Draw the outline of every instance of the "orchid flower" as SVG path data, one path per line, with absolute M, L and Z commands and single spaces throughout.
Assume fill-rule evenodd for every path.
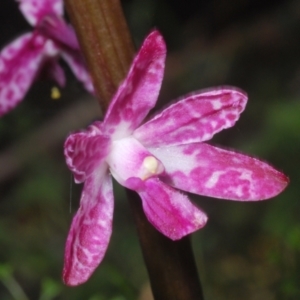
M 65 283 L 69 285 L 77 285 L 87 280 L 103 258 L 109 242 L 112 230 L 113 202 L 112 176 L 123 186 L 137 192 L 140 196 L 145 214 L 152 225 L 163 234 L 173 240 L 177 240 L 203 227 L 207 221 L 207 215 L 192 203 L 185 194 L 179 190 L 206 196 L 239 201 L 254 201 L 266 199 L 275 196 L 285 188 L 288 182 L 288 178 L 267 164 L 254 158 L 236 152 L 220 149 L 205 143 L 212 138 L 215 133 L 234 125 L 247 102 L 247 96 L 243 91 L 230 87 L 220 87 L 198 92 L 185 96 L 148 120 L 144 121 L 150 110 L 155 106 L 161 85 L 164 71 L 166 51 L 164 40 L 158 31 L 153 31 L 146 39 L 134 60 L 126 78 L 117 91 L 102 122 L 98 121 L 94 123 L 85 131 L 74 133 L 67 138 L 64 148 L 67 165 L 73 173 L 76 183 L 84 183 L 79 210 L 73 220 L 66 244 L 63 277 Z
M 0 116 L 5 114 L 15 107 L 24 97 L 33 82 L 42 69 L 46 69 L 48 75 L 55 79 L 60 86 L 64 86 L 66 80 L 64 72 L 58 62 L 60 56 L 66 61 L 75 75 L 84 85 L 89 92 L 93 92 L 93 87 L 92 82 L 82 58 L 78 42 L 76 38 L 74 30 L 62 19 L 63 11 L 63 0 L 18 0 L 20 9 L 27 20 L 34 28 L 33 32 L 26 33 L 19 37 L 3 49 L 0 54 Z

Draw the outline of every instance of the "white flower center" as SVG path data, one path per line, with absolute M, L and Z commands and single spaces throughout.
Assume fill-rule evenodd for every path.
M 109 165 L 111 173 L 120 184 L 124 184 L 127 179 L 133 177 L 137 177 L 141 179 L 141 180 L 145 180 L 153 176 L 161 174 L 164 170 L 164 167 L 161 162 L 157 159 L 141 144 L 134 138 L 131 136 L 118 140 L 114 141 L 112 145 L 111 150 L 107 158 L 107 162 Z

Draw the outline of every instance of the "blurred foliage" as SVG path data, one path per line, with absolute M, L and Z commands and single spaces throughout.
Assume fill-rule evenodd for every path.
M 207 212 L 210 218 L 207 227 L 193 235 L 195 254 L 207 299 L 220 300 L 247 300 L 300 299 L 300 204 L 299 200 L 300 192 L 300 66 L 300 1 L 212 0 L 208 1 L 158 0 L 124 0 L 122 4 L 137 46 L 153 26 L 159 28 L 166 39 L 169 51 L 167 60 L 166 75 L 163 85 L 159 105 L 193 90 L 224 84 L 237 86 L 247 91 L 249 95 L 248 107 L 235 127 L 219 134 L 214 138 L 213 143 L 241 151 L 268 161 L 290 176 L 291 182 L 287 190 L 281 195 L 270 201 L 255 203 L 241 203 L 191 196 L 195 202 Z M 70 288 L 62 285 L 61 278 L 64 245 L 71 219 L 78 205 L 81 187 L 70 184 L 71 178 L 65 165 L 62 153 L 62 140 L 57 140 L 56 144 L 48 151 L 36 154 L 34 158 L 26 162 L 18 172 L 2 181 L 0 187 L 0 299 L 35 299 L 46 300 L 55 299 L 124 300 L 137 299 L 141 289 L 148 280 L 131 215 L 122 189 L 115 184 L 116 205 L 114 217 L 114 232 L 104 261 L 89 281 L 80 287 Z M 57 102 L 50 98 L 53 82 L 40 80 L 34 85 L 23 103 L 0 121 L 1 152 L 29 135 L 59 112 L 70 106 L 85 93 L 67 69 L 69 78 L 67 87 L 61 91 L 62 96 Z M 28 28 L 13 0 L 2 0 L 1 5 L 1 47 Z M 26 152 L 25 147 L 18 152 Z

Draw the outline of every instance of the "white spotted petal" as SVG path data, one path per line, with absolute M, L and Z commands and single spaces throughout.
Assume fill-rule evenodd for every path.
M 18 38 L 2 50 L 0 56 L 0 117 L 12 109 L 22 100 L 39 73 L 44 63 L 46 57 L 54 56 L 58 53 L 58 49 L 52 41 L 46 39 L 38 34 L 28 33 Z
M 24 16 L 31 25 L 33 26 L 37 25 L 40 20 L 47 15 L 52 14 L 60 16 L 64 15 L 63 14 L 63 0 L 17 0 L 20 4 L 19 6 Z
M 163 180 L 170 185 L 182 190 L 193 193 L 223 199 L 242 201 L 254 201 L 267 199 L 275 196 L 281 192 L 287 185 L 289 181 L 286 176 L 266 163 L 252 157 L 231 151 L 220 149 L 204 143 L 194 143 L 190 144 L 174 146 L 162 148 L 152 148 L 148 150 L 163 162 L 166 174 Z
M 126 136 L 131 134 L 133 130 L 137 128 L 144 119 L 151 109 L 155 106 L 160 89 L 163 76 L 166 53 L 166 47 L 163 39 L 159 32 L 155 30 L 148 35 L 134 60 L 126 78 L 120 86 L 112 100 L 105 117 L 104 122 L 106 125 L 107 131 L 116 138 Z
M 107 136 L 103 134 L 102 129 L 102 122 L 96 122 L 90 126 L 85 132 L 79 132 L 71 134 L 66 140 L 64 146 L 64 152 L 67 164 L 70 170 L 73 172 L 75 181 L 77 183 L 82 183 L 98 169 L 104 162 L 110 150 L 111 141 Z
M 157 114 L 147 122 L 135 130 L 133 134 L 143 145 L 151 147 L 160 146 L 168 146 L 181 144 L 185 144 L 210 140 L 214 134 L 222 130 L 233 126 L 238 119 L 241 113 L 244 109 L 247 101 L 247 95 L 243 91 L 230 87 L 217 87 L 209 90 L 191 94 L 178 101 L 164 109 L 161 113 Z
M 83 283 L 88 279 L 102 260 L 107 249 L 112 231 L 112 220 L 114 203 L 113 198 L 112 181 L 106 170 L 107 166 L 103 165 L 85 181 L 78 211 L 73 219 L 66 243 L 63 276 L 65 284 L 73 286 Z
M 208 218 L 204 212 L 203 212 L 190 202 L 187 196 L 172 188 L 164 183 L 158 178 L 152 177 L 145 181 L 138 178 L 129 178 L 126 183 L 126 186 L 138 192 L 142 200 L 143 209 L 150 223 L 159 231 L 166 236 L 173 240 L 178 240 L 187 235 L 205 226 Z

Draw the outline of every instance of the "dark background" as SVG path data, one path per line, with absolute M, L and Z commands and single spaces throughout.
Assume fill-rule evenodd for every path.
M 199 1 L 193 0 L 129 0 L 121 2 L 137 47 L 153 27 L 158 28 L 165 37 L 168 47 L 166 73 L 159 101 L 159 105 L 191 91 L 218 85 L 234 85 L 248 92 L 249 98 L 248 106 L 236 126 L 217 135 L 211 143 L 228 148 L 233 148 L 268 161 L 290 177 L 291 183 L 285 192 L 272 200 L 254 203 L 243 203 L 212 199 L 190 195 L 193 200 L 208 213 L 210 219 L 206 227 L 193 235 L 194 251 L 207 300 L 251 300 L 300 299 L 300 215 L 300 178 L 299 174 L 300 162 L 300 1 L 216 0 Z M 61 90 L 62 97 L 56 101 L 51 99 L 51 88 L 56 84 L 42 78 L 34 84 L 24 100 L 17 108 L 0 120 L 0 297 L 4 300 L 49 299 L 80 299 L 97 300 L 152 299 L 145 295 L 141 296 L 147 288 L 147 277 L 130 211 L 122 189 L 115 184 L 116 205 L 114 219 L 114 230 L 111 242 L 103 262 L 89 281 L 80 287 L 70 288 L 63 286 L 61 279 L 64 245 L 72 216 L 77 209 L 81 187 L 71 183 L 71 176 L 65 164 L 63 154 L 63 141 L 70 131 L 82 128 L 101 115 L 95 100 L 89 97 L 66 67 L 68 78 L 67 86 Z M 20 34 L 31 29 L 19 11 L 16 1 L 11 0 L 0 0 L 0 44 L 2 48 Z

